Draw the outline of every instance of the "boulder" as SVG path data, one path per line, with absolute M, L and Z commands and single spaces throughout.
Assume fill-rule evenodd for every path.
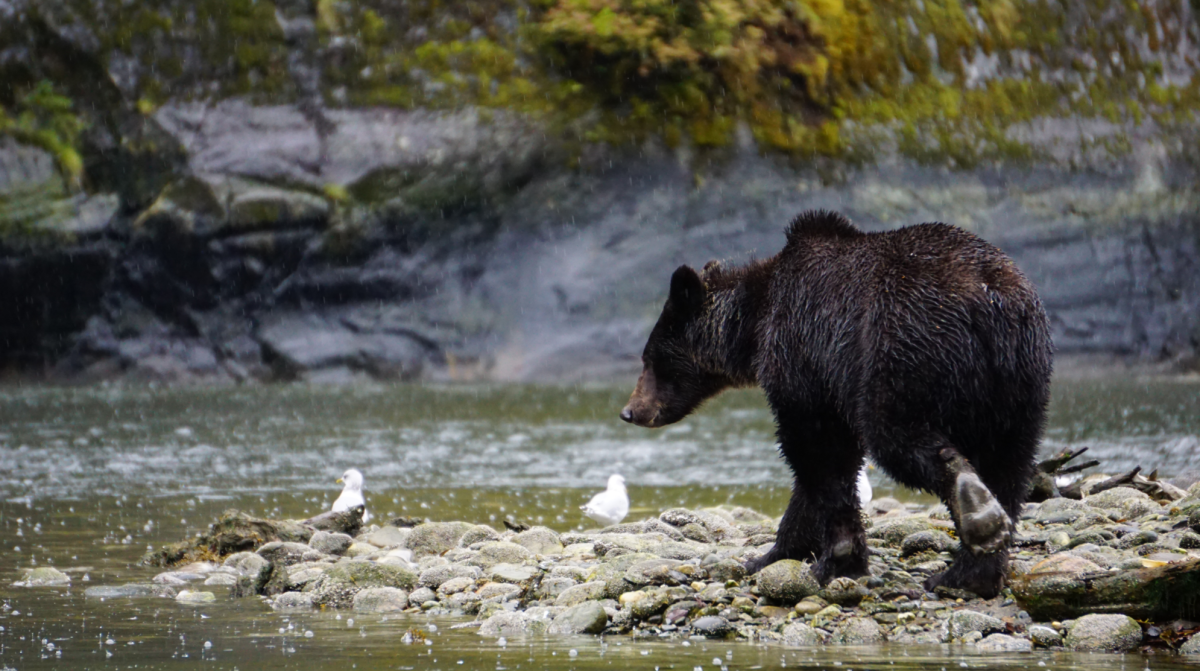
M 728 637 L 736 631 L 735 627 L 727 620 L 722 617 L 714 615 L 699 617 L 690 624 L 694 633 L 709 638 L 718 639 Z
M 1001 653 L 1018 652 L 1028 652 L 1032 651 L 1032 643 L 1028 640 L 1001 633 L 994 633 L 980 640 L 976 645 L 977 649 L 984 652 L 997 652 Z
M 380 613 L 390 613 L 403 611 L 408 605 L 408 593 L 401 589 L 393 587 L 377 587 L 364 589 L 355 594 L 352 601 L 352 609 L 359 612 Z
M 269 600 L 268 603 L 273 610 L 307 610 L 314 608 L 313 597 L 310 593 L 294 592 L 284 592 Z
M 424 523 L 413 528 L 406 542 L 408 549 L 412 550 L 416 559 L 432 555 L 441 555 L 458 546 L 460 539 L 474 526 L 464 522 L 446 522 L 442 523 Z
M 780 560 L 768 566 L 758 573 L 757 582 L 760 593 L 764 596 L 781 603 L 791 605 L 808 596 L 815 594 L 820 590 L 820 586 L 811 572 L 809 565 L 795 560 Z
M 14 583 L 15 586 L 35 587 L 38 586 L 56 586 L 69 585 L 71 581 L 70 576 L 52 567 L 39 567 L 27 571 L 24 575 L 23 579 Z
M 1068 648 L 1076 651 L 1099 652 L 1126 652 L 1134 649 L 1142 642 L 1142 630 L 1137 621 L 1125 615 L 1115 614 L 1090 614 L 1077 619 L 1068 633 L 1065 643 Z
M 797 647 L 811 647 L 821 645 L 824 641 L 824 637 L 821 632 L 806 624 L 795 622 L 785 626 L 782 632 L 782 642 L 784 645 Z
M 519 533 L 511 539 L 512 543 L 522 546 L 535 555 L 551 555 L 560 554 L 564 548 L 557 533 L 545 527 L 534 527 L 526 531 Z
M 484 544 L 479 550 L 478 554 L 468 560 L 471 564 L 487 568 L 503 563 L 510 564 L 520 564 L 525 561 L 533 558 L 533 553 L 524 547 L 515 543 L 503 541 L 492 541 Z
M 587 601 L 565 609 L 555 617 L 549 627 L 549 633 L 558 634 L 601 634 L 608 623 L 608 616 L 603 606 L 596 601 Z
M 327 554 L 338 556 L 345 554 L 354 542 L 352 537 L 346 534 L 326 531 L 317 531 L 313 535 L 309 542 L 309 546 L 318 551 Z
M 345 607 L 351 605 L 353 597 L 361 590 L 376 587 L 392 587 L 410 591 L 416 586 L 417 574 L 401 567 L 356 560 L 341 562 L 332 566 L 313 582 L 311 590 L 315 604 L 336 607 Z
M 867 617 L 851 617 L 839 623 L 835 628 L 831 637 L 831 643 L 847 645 L 869 645 L 881 643 L 886 639 L 883 631 L 874 619 Z
M 555 600 L 555 606 L 570 607 L 586 601 L 597 600 L 605 598 L 606 592 L 606 583 L 602 581 L 592 581 L 570 587 L 563 591 Z
M 901 543 L 901 557 L 907 557 L 926 551 L 943 552 L 953 548 L 958 544 L 945 533 L 938 530 L 926 529 L 905 536 Z
M 974 631 L 984 635 L 996 632 L 1003 632 L 1008 631 L 1003 621 L 999 619 L 986 614 L 964 609 L 952 612 L 947 622 L 949 636 L 954 639 L 962 639 Z

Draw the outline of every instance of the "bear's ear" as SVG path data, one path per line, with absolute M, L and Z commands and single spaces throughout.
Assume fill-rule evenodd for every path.
M 672 275 L 670 286 L 669 301 L 675 308 L 688 312 L 697 311 L 703 304 L 706 294 L 706 290 L 701 279 L 694 269 L 686 265 L 681 265 Z

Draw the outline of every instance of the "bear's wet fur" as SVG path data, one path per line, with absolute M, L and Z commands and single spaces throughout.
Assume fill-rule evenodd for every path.
M 780 449 L 794 476 L 793 495 L 780 524 L 775 548 L 746 565 L 752 572 L 783 558 L 813 560 L 815 574 L 823 583 L 837 576 L 866 575 L 869 558 L 854 483 L 866 455 L 900 484 L 937 494 L 950 510 L 963 543 L 950 569 L 927 580 L 928 590 L 943 584 L 992 598 L 1002 589 L 1013 525 L 1033 473 L 1048 397 L 1053 353 L 1047 319 L 1034 287 L 1002 251 L 966 231 L 944 224 L 924 224 L 883 232 L 863 233 L 837 213 L 818 211 L 801 214 L 788 228 L 786 245 L 776 256 L 729 269 L 711 261 L 700 274 L 684 265 L 672 274 L 668 299 L 643 351 L 643 372 L 621 419 L 649 428 L 681 420 L 705 400 L 730 387 L 761 385 L 776 420 Z

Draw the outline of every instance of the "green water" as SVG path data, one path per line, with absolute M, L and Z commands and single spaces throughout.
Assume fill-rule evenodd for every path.
M 339 492 L 334 480 L 350 465 L 365 472 L 367 503 L 377 516 L 407 515 L 493 524 L 508 516 L 563 531 L 585 526 L 577 507 L 615 471 L 628 477 L 634 520 L 676 505 L 695 506 L 729 502 L 779 514 L 787 501 L 787 472 L 773 449 L 773 424 L 759 393 L 727 394 L 681 424 L 654 433 L 616 420 L 628 390 L 607 388 L 368 386 L 345 388 L 296 386 L 217 389 L 79 388 L 0 388 L 0 668 L 426 669 L 639 668 L 756 668 L 985 668 L 1008 667 L 1156 669 L 1183 663 L 1178 658 L 1057 654 L 977 655 L 972 648 L 951 647 L 796 650 L 745 642 L 666 641 L 625 637 L 531 638 L 498 642 L 450 627 L 460 621 L 448 618 L 357 616 L 348 612 L 274 613 L 256 599 L 229 600 L 218 586 L 219 603 L 201 608 L 153 598 L 101 601 L 82 597 L 85 587 L 148 580 L 157 572 L 134 564 L 147 548 L 174 541 L 205 526 L 230 506 L 261 516 L 304 517 L 326 509 Z M 1126 379 L 1057 383 L 1045 450 L 1087 444 L 1112 472 L 1136 463 L 1169 475 L 1200 467 L 1200 382 Z M 70 588 L 13 588 L 20 568 L 45 565 L 71 571 Z M 878 495 L 911 496 L 895 490 L 875 471 Z M 423 631 L 430 644 L 401 642 L 409 629 Z

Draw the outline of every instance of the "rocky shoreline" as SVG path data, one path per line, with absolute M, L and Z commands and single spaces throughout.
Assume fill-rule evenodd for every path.
M 924 591 L 924 578 L 945 568 L 958 548 L 947 511 L 940 505 L 904 504 L 888 497 L 872 501 L 864 512 L 871 555 L 869 576 L 817 584 L 807 564 L 786 559 L 748 577 L 741 563 L 769 549 L 779 520 L 745 508 L 724 506 L 700 510 L 671 509 L 647 520 L 590 531 L 557 532 L 544 527 L 497 530 L 482 524 L 401 519 L 362 530 L 352 516 L 327 515 L 300 523 L 258 520 L 230 510 L 204 535 L 148 553 L 142 563 L 171 566 L 151 583 L 88 587 L 87 598 L 160 597 L 198 605 L 226 598 L 257 598 L 276 610 L 332 608 L 364 613 L 475 619 L 451 626 L 474 629 L 487 638 L 568 634 L 628 635 L 637 638 L 728 638 L 793 646 L 965 644 L 982 651 L 1027 652 L 1035 649 L 1200 654 L 1200 622 L 1194 621 L 1200 578 L 1200 484 L 1186 490 L 1158 486 L 1154 497 L 1132 486 L 1114 487 L 1076 499 L 1058 498 L 1025 505 L 1019 520 L 1008 588 L 991 601 L 960 590 Z M 29 586 L 70 584 L 70 576 L 50 567 L 32 570 L 19 584 Z M 1082 489 L 1100 481 L 1092 476 Z

